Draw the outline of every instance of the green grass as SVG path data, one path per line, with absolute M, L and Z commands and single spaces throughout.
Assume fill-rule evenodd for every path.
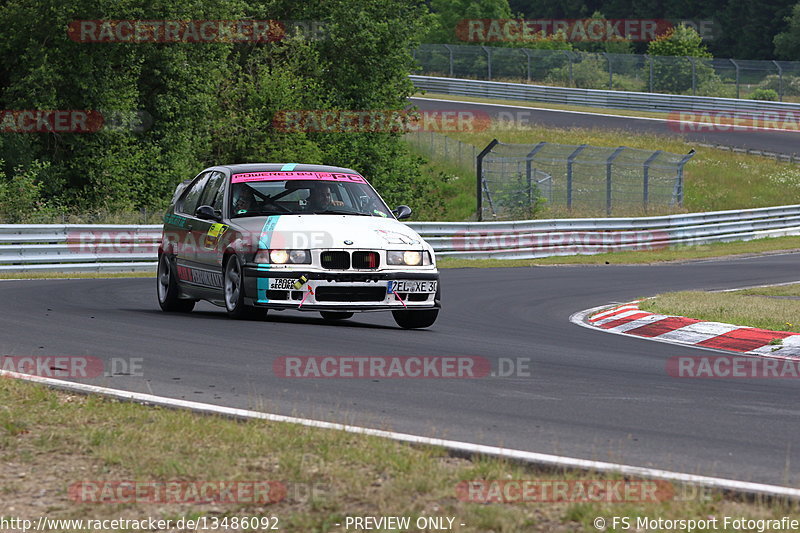
M 720 243 L 698 246 L 688 246 L 652 251 L 638 251 L 616 252 L 592 255 L 583 255 L 512 260 L 492 259 L 464 259 L 448 257 L 437 258 L 437 265 L 441 268 L 479 268 L 502 267 L 526 267 L 550 265 L 592 265 L 615 264 L 644 264 L 673 261 L 693 260 L 760 253 L 778 252 L 800 249 L 800 237 L 777 237 L 738 242 Z
M 686 164 L 684 172 L 684 204 L 682 208 L 655 208 L 646 213 L 639 207 L 618 208 L 612 216 L 631 216 L 741 209 L 782 205 L 795 202 L 800 194 L 800 165 L 761 157 L 698 146 L 670 134 L 665 125 L 663 135 L 645 134 L 636 132 L 574 128 L 570 129 L 558 129 L 539 126 L 512 129 L 502 128 L 496 124 L 488 130 L 469 133 L 450 133 L 449 137 L 483 149 L 493 138 L 505 143 L 533 145 L 541 141 L 571 145 L 586 144 L 607 147 L 625 146 L 648 150 L 662 150 L 685 155 L 691 148 L 696 150 L 695 156 Z M 462 171 L 459 190 L 448 192 L 453 203 L 459 205 L 458 212 L 446 213 L 446 220 L 453 220 L 460 216 L 464 221 L 464 205 L 475 205 L 475 177 Z M 606 217 L 604 208 L 568 210 L 558 205 L 542 209 L 535 218 Z M 436 147 L 435 154 L 429 157 L 442 166 L 443 156 L 441 148 Z
M 800 284 L 768 288 L 758 288 L 739 291 L 721 292 L 686 291 L 662 294 L 642 302 L 639 308 L 656 313 L 691 317 L 702 320 L 713 321 L 771 330 L 800 333 L 800 299 L 781 299 L 774 296 L 800 296 Z
M 341 531 L 332 525 L 349 516 L 455 516 L 458 532 L 508 532 L 593 531 L 592 520 L 597 516 L 656 516 L 666 518 L 698 518 L 713 515 L 744 515 L 750 518 L 776 518 L 800 513 L 797 504 L 761 500 L 745 501 L 732 496 L 673 487 L 675 495 L 689 495 L 685 502 L 669 498 L 659 502 L 589 503 L 471 503 L 457 498 L 456 485 L 465 480 L 563 480 L 622 479 L 615 475 L 545 471 L 505 461 L 475 457 L 472 461 L 449 456 L 442 448 L 405 445 L 389 440 L 288 424 L 259 421 L 246 422 L 59 392 L 28 383 L 5 379 L 0 380 L 0 447 L 2 451 L 3 505 L 17 517 L 33 519 L 44 513 L 53 518 L 109 519 L 150 517 L 176 520 L 182 517 L 279 516 L 281 531 L 298 532 Z M 77 482 L 90 481 L 189 482 L 216 481 L 278 481 L 287 487 L 287 497 L 276 503 L 217 503 L 207 504 L 165 503 L 80 503 L 67 498 L 67 488 Z

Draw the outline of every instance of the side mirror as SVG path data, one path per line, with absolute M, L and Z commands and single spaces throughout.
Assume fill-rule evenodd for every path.
M 212 220 L 217 221 L 221 220 L 221 216 L 218 211 L 215 211 L 213 207 L 208 205 L 204 205 L 198 207 L 195 212 L 195 216 L 200 219 L 205 220 Z
M 406 219 L 410 217 L 412 213 L 412 209 L 408 206 L 405 205 L 401 205 L 391 211 L 397 219 L 400 220 Z

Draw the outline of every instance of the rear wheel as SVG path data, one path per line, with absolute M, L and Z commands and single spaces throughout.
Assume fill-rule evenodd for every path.
M 248 306 L 244 304 L 244 275 L 241 263 L 237 255 L 232 255 L 225 264 L 223 286 L 224 284 L 225 307 L 230 318 L 239 319 L 262 320 L 267 316 L 267 309 Z
M 172 261 L 167 253 L 163 253 L 159 259 L 157 274 L 157 291 L 159 303 L 162 310 L 168 312 L 191 312 L 196 302 L 197 301 L 188 299 L 180 299 L 176 276 Z
M 354 313 L 352 312 L 323 311 L 320 311 L 322 318 L 326 320 L 344 320 L 353 317 Z
M 437 309 L 428 309 L 426 310 L 414 310 L 410 311 L 406 310 L 396 310 L 392 312 L 395 322 L 401 327 L 407 329 L 412 329 L 425 328 L 433 325 L 437 318 L 439 310 Z

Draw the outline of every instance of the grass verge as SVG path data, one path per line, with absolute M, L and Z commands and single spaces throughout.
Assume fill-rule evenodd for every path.
M 640 308 L 655 313 L 684 316 L 702 320 L 713 321 L 777 331 L 800 333 L 800 284 L 772 287 L 756 288 L 738 291 L 719 292 L 685 291 L 661 294 L 652 299 L 645 300 L 640 304 Z
M 438 448 L 410 446 L 383 439 L 281 423 L 234 420 L 70 394 L 11 379 L 1 379 L 0 384 L 0 448 L 4 454 L 0 466 L 5 514 L 34 520 L 40 515 L 68 519 L 156 518 L 176 520 L 186 517 L 278 516 L 281 531 L 343 531 L 345 516 L 455 516 L 455 532 L 594 531 L 594 517 L 627 516 L 634 522 L 642 516 L 678 519 L 741 516 L 757 520 L 800 514 L 797 503 L 774 501 L 743 501 L 731 496 L 677 487 L 655 493 L 667 497 L 657 502 L 472 503 L 457 498 L 456 485 L 465 480 L 614 480 L 620 477 L 587 473 L 547 472 L 489 458 L 457 459 Z M 84 503 L 67 488 L 89 480 L 96 482 L 133 481 L 143 482 L 278 481 L 286 488 L 286 497 L 273 504 L 253 503 Z
M 646 264 L 662 262 L 693 260 L 733 256 L 744 256 L 761 253 L 794 251 L 800 249 L 800 237 L 786 237 L 766 238 L 742 242 L 718 243 L 708 245 L 677 247 L 663 250 L 615 252 L 599 254 L 512 260 L 494 259 L 464 259 L 448 257 L 441 257 L 436 261 L 440 268 L 458 268 L 523 267 L 554 265 L 592 265 L 615 264 Z

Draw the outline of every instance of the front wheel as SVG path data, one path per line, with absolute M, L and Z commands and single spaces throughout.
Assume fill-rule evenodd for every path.
M 348 319 L 353 317 L 354 313 L 352 312 L 323 311 L 320 311 L 322 318 L 326 320 L 343 320 Z
M 168 312 L 180 312 L 189 313 L 194 307 L 196 301 L 188 299 L 180 299 L 179 296 L 180 291 L 178 287 L 175 272 L 168 254 L 164 252 L 159 258 L 157 274 L 157 291 L 159 303 L 162 310 Z
M 225 306 L 229 317 L 236 319 L 240 319 L 263 320 L 267 314 L 267 309 L 248 306 L 244 304 L 244 274 L 240 259 L 236 255 L 232 255 L 225 264 L 223 285 L 224 285 Z
M 396 310 L 392 312 L 395 322 L 401 327 L 407 329 L 412 329 L 425 328 L 433 325 L 437 318 L 439 310 L 437 309 L 430 309 L 426 310 L 413 311 L 403 310 Z

